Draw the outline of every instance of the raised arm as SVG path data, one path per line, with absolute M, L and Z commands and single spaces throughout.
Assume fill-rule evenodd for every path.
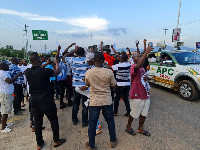
M 68 46 L 62 54 L 63 55 L 64 55 L 68 52 L 69 48 L 76 44 L 77 43 L 72 43 L 72 44 Z
M 138 45 L 139 45 L 139 41 L 136 43 L 137 53 L 140 53 Z
M 41 68 L 44 68 L 51 63 L 51 61 L 49 57 L 47 61 L 45 64 L 41 65 Z
M 145 39 L 143 40 L 144 44 L 144 53 L 146 50 L 146 41 L 148 40 Z
M 55 57 L 56 70 L 54 70 L 54 75 L 52 76 L 58 76 L 56 75 L 60 74 L 59 60 L 59 58 Z
M 100 49 L 103 54 L 103 42 L 101 40 L 100 45 Z
M 130 56 L 131 54 L 130 49 L 128 47 L 126 48 L 128 51 Z
M 112 44 L 111 47 L 114 53 L 117 54 L 116 50 L 114 48 Z
M 58 47 L 58 49 L 57 53 L 55 57 L 58 59 L 59 57 L 60 52 L 61 48 L 60 44 Z
M 77 52 L 78 47 L 79 46 L 75 45 L 75 49 L 72 51 L 66 54 L 65 53 L 65 57 L 69 57 L 73 56 L 73 54 Z
M 135 72 L 136 71 L 140 68 L 142 67 L 146 57 L 147 57 L 148 53 L 149 53 L 154 49 L 151 47 L 147 47 L 147 49 L 143 55 L 138 62 L 134 68 Z

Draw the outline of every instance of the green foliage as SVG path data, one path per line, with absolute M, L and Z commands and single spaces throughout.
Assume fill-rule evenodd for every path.
M 0 56 L 12 57 L 23 58 L 24 58 L 24 48 L 23 48 L 20 50 L 14 49 L 13 46 L 9 45 L 5 46 L 7 47 L 1 47 L 0 50 Z M 27 52 L 27 56 L 29 56 L 31 52 Z

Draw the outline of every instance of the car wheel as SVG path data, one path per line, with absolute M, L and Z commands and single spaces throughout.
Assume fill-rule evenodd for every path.
M 188 80 L 184 80 L 180 82 L 178 86 L 178 93 L 181 98 L 188 101 L 192 101 L 198 98 L 199 96 L 199 91 L 198 91 L 196 86 L 192 81 Z

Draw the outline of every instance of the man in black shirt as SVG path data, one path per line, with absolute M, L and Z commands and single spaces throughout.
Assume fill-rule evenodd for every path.
M 35 130 L 37 145 L 37 149 L 39 150 L 43 148 L 44 142 L 42 135 L 42 130 L 43 118 L 44 114 L 46 115 L 50 122 L 52 127 L 54 143 L 54 147 L 57 147 L 63 144 L 66 140 L 64 139 L 59 139 L 59 127 L 57 113 L 57 109 L 53 99 L 52 100 L 51 92 L 50 79 L 48 78 L 58 75 L 60 72 L 59 64 L 58 60 L 58 56 L 57 54 L 56 57 L 56 70 L 54 71 L 50 69 L 46 68 L 41 68 L 40 65 L 40 58 L 38 54 L 39 53 L 33 52 L 30 56 L 29 58 L 32 65 L 32 68 L 27 69 L 25 73 L 29 86 L 29 91 L 31 96 L 30 100 L 32 108 L 33 115 L 35 120 Z M 61 48 L 59 45 L 58 50 L 58 54 Z

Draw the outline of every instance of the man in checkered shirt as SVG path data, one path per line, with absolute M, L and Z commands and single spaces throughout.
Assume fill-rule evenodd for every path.
M 24 78 L 23 76 L 19 76 L 15 82 L 13 83 L 14 87 L 14 99 L 13 103 L 14 113 L 16 115 L 21 115 L 21 103 L 23 96 L 23 92 Z M 12 78 L 19 73 L 22 73 L 20 69 L 17 65 L 18 63 L 18 59 L 16 57 L 12 57 L 11 60 L 12 63 L 9 68 L 10 74 Z

